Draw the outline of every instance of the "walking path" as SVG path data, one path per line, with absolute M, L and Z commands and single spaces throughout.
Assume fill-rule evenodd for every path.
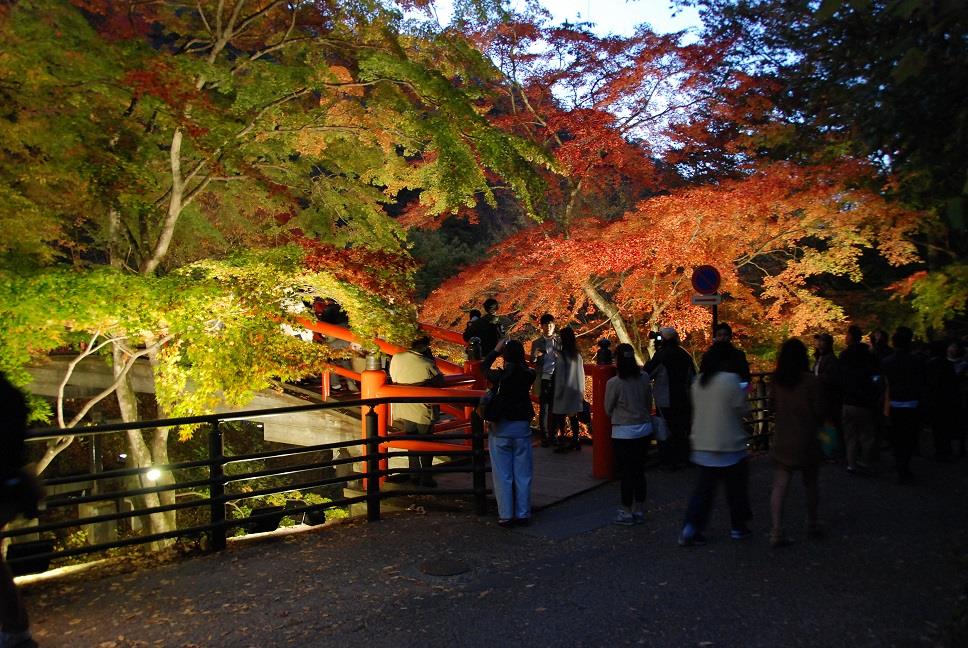
M 809 542 L 804 535 L 802 488 L 794 483 L 788 504 L 790 532 L 799 542 L 791 547 L 771 551 L 767 541 L 770 467 L 767 459 L 753 460 L 751 484 L 755 535 L 743 541 L 730 541 L 725 504 L 720 494 L 708 532 L 707 547 L 677 548 L 676 535 L 694 472 L 649 473 L 649 517 L 643 526 L 619 527 L 609 524 L 616 508 L 617 484 L 607 484 L 537 513 L 534 526 L 508 531 L 497 527 L 495 520 L 460 511 L 428 511 L 426 506 L 390 515 L 378 523 L 353 522 L 260 541 L 233 542 L 228 550 L 105 578 L 80 577 L 30 584 L 25 591 L 37 638 L 44 647 L 223 646 L 560 646 L 641 645 L 654 646 L 938 646 L 968 581 L 968 461 L 940 465 L 916 459 L 919 482 L 901 487 L 886 477 L 869 479 L 847 476 L 841 466 L 827 466 L 821 473 L 822 513 L 830 528 L 827 539 Z

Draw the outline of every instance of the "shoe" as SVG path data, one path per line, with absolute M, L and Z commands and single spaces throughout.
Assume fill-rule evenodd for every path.
M 506 528 L 511 528 L 514 523 L 514 519 L 499 519 L 497 523 L 499 527 Z
M 618 513 L 613 521 L 613 524 L 624 526 L 631 526 L 635 524 L 635 519 L 633 515 L 627 511 L 623 509 L 619 509 Z
M 747 538 L 752 535 L 752 531 L 745 525 L 741 527 L 731 529 L 730 535 L 731 539 L 736 540 L 741 540 Z
M 552 451 L 555 453 L 560 454 L 564 454 L 568 453 L 571 449 L 569 446 L 565 445 L 559 445 Z
M 645 512 L 637 511 L 632 514 L 634 519 L 634 523 L 637 525 L 645 523 Z
M 581 442 L 577 441 L 572 444 L 571 448 L 575 450 L 580 452 L 582 449 Z
M 544 448 L 550 447 L 552 442 L 545 438 L 542 438 L 540 442 L 540 446 Z
M 527 517 L 523 518 L 516 518 L 514 521 L 515 526 L 526 527 L 531 526 L 532 521 L 531 517 Z
M 807 534 L 810 538 L 817 539 L 821 539 L 826 536 L 826 532 L 824 526 L 819 522 L 808 523 L 807 530 Z
M 897 484 L 910 484 L 914 482 L 915 478 L 913 473 L 909 471 L 905 471 L 903 472 L 899 472 L 897 476 Z
M 683 534 L 679 535 L 678 544 L 681 547 L 704 546 L 708 540 L 700 533 L 696 533 L 691 536 L 687 536 Z
M 771 532 L 770 539 L 770 544 L 772 548 L 777 548 L 789 546 L 795 543 L 793 540 L 789 538 L 781 531 L 775 530 Z

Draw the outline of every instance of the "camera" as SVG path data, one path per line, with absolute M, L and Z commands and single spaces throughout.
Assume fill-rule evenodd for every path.
M 649 331 L 648 338 L 657 342 L 661 342 L 663 338 L 659 331 Z

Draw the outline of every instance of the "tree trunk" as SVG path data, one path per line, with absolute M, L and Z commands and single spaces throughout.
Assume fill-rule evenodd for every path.
M 168 444 L 170 427 L 160 427 L 155 429 L 151 436 L 151 451 L 156 465 L 166 465 L 170 463 L 168 451 Z M 156 376 L 158 372 L 158 347 L 154 346 L 148 354 L 149 362 L 152 368 L 152 374 Z M 158 493 L 162 505 L 174 504 L 176 500 L 175 490 Z M 157 482 L 160 485 L 173 485 L 175 481 L 171 472 L 166 470 L 161 472 L 161 476 Z M 171 511 L 161 514 L 166 516 L 168 525 L 173 529 L 177 527 L 177 511 Z M 168 418 L 168 413 L 158 404 L 158 418 Z M 155 342 L 152 338 L 148 342 Z
M 131 429 L 127 434 L 132 462 L 137 468 L 142 468 L 147 472 L 155 463 L 151 449 L 145 441 L 141 431 Z M 127 376 L 119 385 L 116 392 L 123 422 L 135 422 L 139 420 L 138 407 L 134 391 Z M 153 513 L 148 516 L 150 533 L 163 533 L 173 530 L 174 526 L 169 524 L 169 516 L 164 513 Z M 115 342 L 112 349 L 115 371 L 119 371 L 124 364 L 126 353 L 121 343 Z M 161 505 L 161 500 L 157 492 L 141 496 L 143 508 L 151 508 Z M 151 543 L 152 548 L 156 550 L 170 544 L 170 539 Z M 155 482 L 150 482 L 142 474 L 139 478 L 141 487 L 153 486 Z
M 631 345 L 635 351 L 637 363 L 644 364 L 644 360 L 639 350 L 633 342 L 625 323 L 617 307 L 601 293 L 591 280 L 586 280 L 582 287 L 586 295 L 589 299 L 610 321 L 619 341 L 623 343 L 627 343 Z

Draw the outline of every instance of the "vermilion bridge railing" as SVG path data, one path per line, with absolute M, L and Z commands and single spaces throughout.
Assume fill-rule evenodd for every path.
M 445 377 L 444 387 L 425 387 L 389 384 L 385 371 L 376 368 L 358 372 L 336 365 L 329 365 L 330 372 L 360 382 L 362 398 L 388 398 L 425 397 L 429 400 L 446 395 L 480 396 L 487 386 L 479 360 L 468 360 L 461 366 L 446 360 L 435 359 L 436 364 Z M 614 366 L 585 364 L 585 372 L 592 380 L 591 421 L 593 476 L 600 479 L 610 479 L 614 473 L 609 419 L 604 409 L 604 394 L 606 381 L 616 374 Z M 380 434 L 389 438 L 389 446 L 426 452 L 434 451 L 443 452 L 453 445 L 440 443 L 438 434 L 465 427 L 469 424 L 472 407 L 458 408 L 442 406 L 442 410 L 451 416 L 451 420 L 434 425 L 434 441 L 399 440 L 397 435 L 388 434 L 390 423 L 388 406 L 376 407 Z M 348 329 L 341 326 L 300 318 L 299 324 L 307 329 L 329 337 L 360 344 L 361 340 Z M 421 329 L 434 339 L 454 344 L 465 344 L 461 334 L 429 325 L 421 325 Z M 404 347 L 378 339 L 375 343 L 382 353 L 390 355 L 404 351 Z M 323 398 L 327 397 L 328 376 L 323 376 Z

